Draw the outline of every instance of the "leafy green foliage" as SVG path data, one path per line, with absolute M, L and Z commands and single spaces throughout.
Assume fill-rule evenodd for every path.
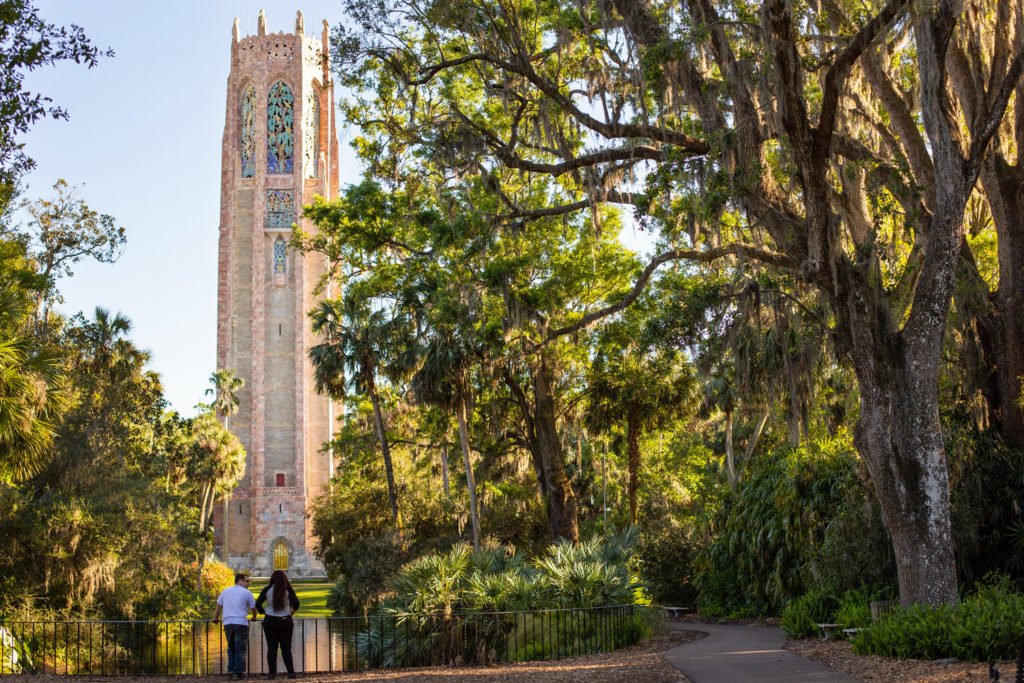
M 776 615 L 788 601 L 818 584 L 834 595 L 860 585 L 860 578 L 853 585 L 838 585 L 853 577 L 822 574 L 820 547 L 831 538 L 834 549 L 837 540 L 829 534 L 829 527 L 843 518 L 841 513 L 865 504 L 866 495 L 848 437 L 816 441 L 796 449 L 784 448 L 755 459 L 744 478 L 708 522 L 709 543 L 699 555 L 697 585 L 701 592 L 699 604 L 701 611 L 710 614 Z M 888 568 L 883 564 L 880 570 L 867 569 L 873 578 Z M 858 572 L 864 569 L 859 566 L 850 569 Z
M 698 596 L 693 574 L 696 548 L 688 528 L 675 525 L 651 525 L 641 531 L 637 545 L 638 572 L 646 585 L 652 601 L 656 604 L 669 606 L 695 608 Z
M 381 666 L 452 662 L 455 657 L 480 663 L 501 659 L 543 659 L 601 647 L 631 644 L 651 631 L 647 614 L 632 609 L 603 615 L 617 620 L 613 643 L 607 643 L 609 630 L 602 626 L 602 616 L 557 609 L 631 605 L 641 584 L 629 567 L 637 532 L 630 530 L 607 539 L 593 538 L 574 546 L 566 542 L 551 545 L 543 554 L 529 561 L 510 549 L 494 547 L 475 552 L 462 543 L 443 553 L 428 554 L 407 564 L 388 582 L 393 595 L 384 604 L 376 619 L 371 615 L 368 628 L 356 637 L 360 658 Z M 536 610 L 537 614 L 518 616 L 506 612 Z
M 830 623 L 836 606 L 836 600 L 819 591 L 812 591 L 789 601 L 782 611 L 781 620 L 781 626 L 787 637 L 795 639 L 812 637 L 819 633 L 818 623 Z
M 932 607 L 917 605 L 891 613 L 885 618 L 863 630 L 853 640 L 854 651 L 861 654 L 874 654 L 889 657 L 924 659 L 955 658 L 967 661 L 987 661 L 1015 659 L 1018 654 L 1021 635 L 1024 631 L 1024 594 L 1014 591 L 1008 580 L 1004 577 L 982 582 L 974 593 L 955 606 Z
M 44 20 L 31 0 L 3 0 L 0 4 L 0 214 L 4 213 L 16 177 L 33 165 L 16 140 L 41 118 L 67 119 L 67 113 L 60 107 L 53 105 L 50 98 L 26 89 L 24 80 L 27 73 L 40 67 L 71 61 L 93 68 L 102 56 L 113 56 L 111 51 L 101 51 L 92 44 L 81 27 L 74 25 L 67 27 L 58 26 Z

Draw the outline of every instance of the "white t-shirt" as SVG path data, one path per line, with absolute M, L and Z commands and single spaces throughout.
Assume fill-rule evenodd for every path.
M 227 625 L 248 625 L 247 617 L 255 605 L 255 600 L 251 592 L 246 588 L 237 584 L 223 590 L 216 601 L 222 607 L 222 624 Z

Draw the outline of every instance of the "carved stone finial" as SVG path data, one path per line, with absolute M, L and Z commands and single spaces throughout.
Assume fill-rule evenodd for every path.
M 233 42 L 238 43 L 240 36 L 240 26 L 239 19 L 237 16 L 234 20 L 232 30 L 232 36 Z
M 301 35 L 304 34 L 304 19 L 301 10 L 296 12 L 296 17 L 295 30 L 297 35 Z
M 265 36 L 267 31 L 266 30 L 266 15 L 264 10 L 260 9 L 258 16 L 257 29 L 257 34 L 260 36 Z

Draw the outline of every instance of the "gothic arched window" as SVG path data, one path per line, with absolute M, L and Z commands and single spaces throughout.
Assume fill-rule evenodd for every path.
M 320 99 L 317 91 L 318 86 L 313 82 L 306 105 L 306 112 L 304 127 L 304 158 L 305 178 L 318 178 L 319 155 L 320 149 Z
M 243 90 L 240 106 L 240 142 L 241 172 L 243 178 L 254 177 L 256 168 L 256 147 L 255 124 L 256 95 L 254 86 L 250 85 Z
M 294 98 L 291 90 L 282 80 L 273 84 L 268 92 L 267 107 L 267 118 L 268 174 L 291 174 L 293 169 L 294 131 Z
M 274 241 L 273 258 L 273 274 L 278 275 L 286 275 L 287 263 L 286 241 L 280 236 Z
M 280 540 L 278 540 L 273 549 L 273 568 L 276 570 L 281 570 L 286 571 L 289 567 L 289 554 L 288 549 L 284 542 Z

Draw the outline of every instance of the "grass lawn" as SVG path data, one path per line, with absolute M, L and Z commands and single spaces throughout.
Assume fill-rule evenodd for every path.
M 300 602 L 300 610 L 295 614 L 296 618 L 331 617 L 331 611 L 326 605 L 326 599 L 332 584 L 327 581 L 307 581 L 298 580 L 292 581 L 292 585 Z M 266 584 L 265 581 L 254 581 L 248 586 L 256 597 Z

